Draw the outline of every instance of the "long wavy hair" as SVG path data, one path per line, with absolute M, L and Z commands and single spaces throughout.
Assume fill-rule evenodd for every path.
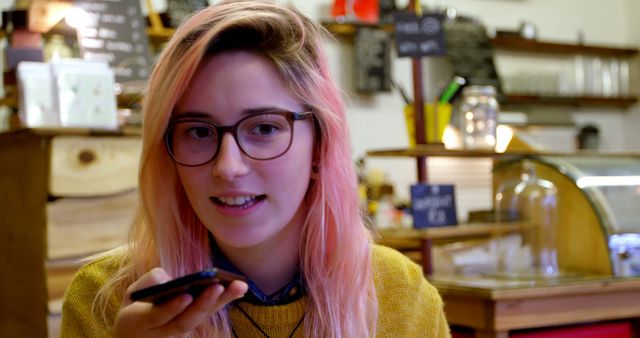
M 123 292 L 129 284 L 154 267 L 161 266 L 175 277 L 211 267 L 212 259 L 208 241 L 208 231 L 198 218 L 188 200 L 176 172 L 176 165 L 166 153 L 163 137 L 174 108 L 204 56 L 230 50 L 246 50 L 263 56 L 272 62 L 295 97 L 316 113 L 317 134 L 314 149 L 319 170 L 311 183 L 303 204 L 309 207 L 301 238 L 300 263 L 308 297 L 303 331 L 307 337 L 370 337 L 375 335 L 377 316 L 377 300 L 373 282 L 371 262 L 371 236 L 363 223 L 358 201 L 356 177 L 350 150 L 349 135 L 341 94 L 330 75 L 326 58 L 321 46 L 328 33 L 294 8 L 266 2 L 248 1 L 226 1 L 195 13 L 179 27 L 162 52 L 152 72 L 143 101 L 143 143 L 139 176 L 139 206 L 119 270 L 100 291 L 96 303 L 104 312 L 110 299 Z M 213 315 L 210 322 L 199 327 L 194 336 L 231 336 L 228 308 Z

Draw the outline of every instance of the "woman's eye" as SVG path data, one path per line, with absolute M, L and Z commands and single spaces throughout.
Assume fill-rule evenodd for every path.
M 188 130 L 189 135 L 190 135 L 194 138 L 205 138 L 210 137 L 214 134 L 213 133 L 211 129 L 206 127 L 193 127 Z
M 252 130 L 252 133 L 259 136 L 266 136 L 271 135 L 276 132 L 277 132 L 277 126 L 269 124 L 258 124 L 260 125 L 256 125 Z

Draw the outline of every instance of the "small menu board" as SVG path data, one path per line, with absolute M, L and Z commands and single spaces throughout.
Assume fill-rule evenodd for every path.
M 486 28 L 481 24 L 470 20 L 458 19 L 448 21 L 444 24 L 444 28 L 448 50 L 448 56 L 451 62 L 453 68 L 454 74 L 464 77 L 468 81 L 468 85 L 490 85 L 495 87 L 499 96 L 502 93 L 499 78 L 495 66 L 493 58 L 493 49 L 487 35 Z
M 391 63 L 390 40 L 390 33 L 376 28 L 361 27 L 356 32 L 354 45 L 355 51 L 355 78 L 356 90 L 361 93 L 372 93 L 391 90 Z
M 407 12 L 395 12 L 393 19 L 397 52 L 399 57 L 441 56 L 446 54 L 446 47 L 442 22 L 443 18 L 441 14 L 428 14 L 418 17 L 415 13 Z
M 88 13 L 90 19 L 85 27 L 78 29 L 78 41 L 82 57 L 87 60 L 106 60 L 115 73 L 116 82 L 121 83 L 143 81 L 147 79 L 149 75 L 151 62 L 148 51 L 148 41 L 146 33 L 146 23 L 143 17 L 139 1 L 121 0 L 76 0 L 73 6 L 82 9 Z
M 457 224 L 457 220 L 455 204 L 454 189 L 454 185 L 445 185 L 425 184 L 419 183 L 411 186 L 411 207 L 413 218 L 414 227 L 419 228 L 445 226 Z

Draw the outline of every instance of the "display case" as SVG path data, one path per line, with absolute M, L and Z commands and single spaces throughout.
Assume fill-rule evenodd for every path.
M 527 158 L 534 163 L 539 177 L 550 181 L 558 187 L 558 220 L 557 235 L 558 257 L 561 269 L 581 274 L 613 275 L 619 277 L 640 276 L 640 220 L 637 216 L 640 205 L 640 156 L 626 155 L 578 154 L 574 156 L 531 156 Z M 494 168 L 494 189 L 507 180 L 514 178 L 523 162 L 522 158 L 498 159 Z

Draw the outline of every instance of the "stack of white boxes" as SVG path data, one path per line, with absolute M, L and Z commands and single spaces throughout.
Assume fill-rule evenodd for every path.
M 17 72 L 21 108 L 20 115 L 23 122 L 27 127 L 63 127 L 109 129 L 117 129 L 118 125 L 116 96 L 114 87 L 115 83 L 114 73 L 109 67 L 107 63 L 77 59 L 64 59 L 53 63 L 22 62 L 18 65 Z

